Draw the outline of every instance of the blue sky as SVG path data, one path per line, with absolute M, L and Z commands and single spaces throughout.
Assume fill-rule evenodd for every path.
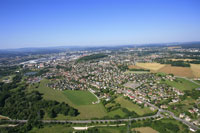
M 200 41 L 200 0 L 0 0 L 0 49 L 9 48 L 36 47 L 78 45 L 84 46 L 109 45 L 138 44 L 146 43 L 175 42 L 196 41 Z

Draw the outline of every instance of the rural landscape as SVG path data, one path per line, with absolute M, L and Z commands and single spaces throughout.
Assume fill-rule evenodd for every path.
M 138 47 L 134 47 L 130 46 L 116 49 L 104 48 L 108 50 L 101 50 L 101 47 L 90 50 L 69 50 L 46 54 L 33 53 L 32 60 L 27 56 L 21 56 L 17 61 L 15 56 L 1 58 L 1 77 L 0 81 L 1 89 L 0 109 L 1 115 L 1 131 L 16 132 L 55 132 L 59 129 L 60 132 L 124 132 L 128 131 L 133 132 L 150 132 L 154 133 L 161 132 L 199 132 L 200 126 L 200 104 L 200 77 L 199 73 L 200 65 L 200 56 L 199 48 L 194 48 L 189 42 L 190 48 L 184 48 L 184 45 L 178 45 L 182 47 L 172 49 L 173 45 L 169 46 L 163 45 L 147 47 L 146 45 Z M 12 65 L 10 65 L 8 58 L 12 58 Z
M 200 0 L 0 0 L 0 118 L 0 133 L 200 133 L 200 9 Z

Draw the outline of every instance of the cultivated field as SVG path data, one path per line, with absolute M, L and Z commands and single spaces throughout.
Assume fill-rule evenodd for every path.
M 139 128 L 135 128 L 131 129 L 134 131 L 138 131 L 140 133 L 158 133 L 158 132 L 150 127 L 140 127 Z
M 152 71 L 157 71 L 165 66 L 165 64 L 153 63 L 137 63 L 136 66 L 146 69 L 150 69 Z
M 151 113 L 153 112 L 149 109 L 151 108 L 146 107 L 142 108 L 136 104 L 132 103 L 131 101 L 127 100 L 122 97 L 118 97 L 116 100 L 116 102 L 117 102 L 122 106 L 120 107 L 126 108 L 130 111 L 134 111 L 135 112 L 139 115 L 143 115 L 146 114 Z
M 29 86 L 29 91 L 33 91 L 36 90 L 43 94 L 43 98 L 49 100 L 54 100 L 60 102 L 64 102 L 68 104 L 73 107 L 78 109 L 80 113 L 81 114 L 76 117 L 68 117 L 61 115 L 57 115 L 59 116 L 55 119 L 64 119 L 68 118 L 73 119 L 84 119 L 97 118 L 101 118 L 107 115 L 106 111 L 104 107 L 101 103 L 96 104 L 92 104 L 91 101 L 96 100 L 96 96 L 95 98 L 90 92 L 81 93 L 81 96 L 83 98 L 87 98 L 85 99 L 80 99 L 80 98 L 75 100 L 72 98 L 68 96 L 68 98 L 66 92 L 55 90 L 46 86 L 46 84 L 50 81 L 46 80 L 42 80 L 38 88 L 35 87 L 38 85 L 34 85 L 30 87 Z M 78 92 L 77 94 L 73 94 L 73 95 L 78 96 L 80 93 Z M 87 97 L 88 95 L 91 99 L 89 101 Z M 49 119 L 46 115 L 45 119 Z
M 196 77 L 200 77 L 200 64 L 191 64 L 191 69 L 193 73 L 194 76 Z
M 172 66 L 168 64 L 151 63 L 137 63 L 134 67 L 134 65 L 129 66 L 129 68 L 144 69 L 148 69 L 152 71 L 150 72 L 157 72 L 155 73 L 159 72 L 169 74 L 175 74 L 173 75 L 178 76 L 190 78 L 196 78 L 200 77 L 200 64 L 191 64 L 191 67 L 182 67 Z
M 193 73 L 193 72 L 190 67 L 180 67 L 168 65 L 166 65 L 166 66 L 158 70 L 157 72 L 163 72 L 167 74 L 173 74 L 177 76 L 186 77 L 191 78 L 195 77 Z
M 171 59 L 169 60 L 176 61 L 194 61 L 196 59 Z

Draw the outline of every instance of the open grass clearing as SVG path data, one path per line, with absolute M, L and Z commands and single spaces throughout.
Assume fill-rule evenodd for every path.
M 150 127 L 141 127 L 137 128 L 133 128 L 132 131 L 136 131 L 140 133 L 158 133 L 158 132 Z
M 181 78 L 177 78 L 177 81 L 171 81 L 167 80 L 165 81 L 161 81 L 162 83 L 166 83 L 166 84 L 176 88 L 182 91 L 186 90 L 190 90 L 200 87 L 200 86 L 188 80 Z
M 111 117 L 115 117 L 117 115 L 121 117 L 124 117 L 126 115 L 120 108 L 115 110 L 114 111 L 108 112 L 108 116 Z
M 79 105 L 85 105 L 92 104 L 92 102 L 96 102 L 97 100 L 97 98 L 92 94 L 88 91 L 72 90 L 67 90 L 63 91 L 63 92 L 70 101 L 74 103 L 72 104 Z
M 68 127 L 65 125 L 47 125 L 42 128 L 38 129 L 39 128 L 34 128 L 30 131 L 28 132 L 31 133 L 64 133 L 73 132 L 73 128 L 72 127 Z
M 121 105 L 121 107 L 128 109 L 129 111 L 133 111 L 137 113 L 138 115 L 142 115 L 154 112 L 152 111 L 151 111 L 149 107 L 146 107 L 142 108 L 138 105 L 133 103 L 130 101 L 125 99 L 121 96 L 122 97 L 118 97 L 115 101 Z

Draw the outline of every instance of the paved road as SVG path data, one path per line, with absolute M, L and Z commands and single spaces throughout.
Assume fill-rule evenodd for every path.
M 47 123 L 79 123 L 84 124 L 93 123 L 100 122 L 98 123 L 103 122 L 103 123 L 108 122 L 117 122 L 121 121 L 122 122 L 126 122 L 136 120 L 143 120 L 153 118 L 162 117 L 161 112 L 164 112 L 169 114 L 175 119 L 182 122 L 182 123 L 195 130 L 199 130 L 200 128 L 196 126 L 191 123 L 177 117 L 171 112 L 166 110 L 160 109 L 159 108 L 157 114 L 150 116 L 140 117 L 136 118 L 122 119 L 116 119 L 100 120 L 42 120 L 42 122 Z M 12 122 L 25 123 L 28 121 L 26 120 L 6 120 Z
M 142 120 L 152 118 L 156 118 L 160 116 L 160 115 L 159 111 L 156 115 L 151 116 L 139 117 L 137 118 L 117 119 L 101 120 L 42 120 L 42 122 L 47 123 L 86 123 L 84 124 L 95 122 L 117 122 L 121 121 L 123 122 L 135 120 Z M 12 119 L 14 120 L 6 120 L 8 121 L 13 122 L 24 123 L 25 123 L 29 120 L 16 120 Z

